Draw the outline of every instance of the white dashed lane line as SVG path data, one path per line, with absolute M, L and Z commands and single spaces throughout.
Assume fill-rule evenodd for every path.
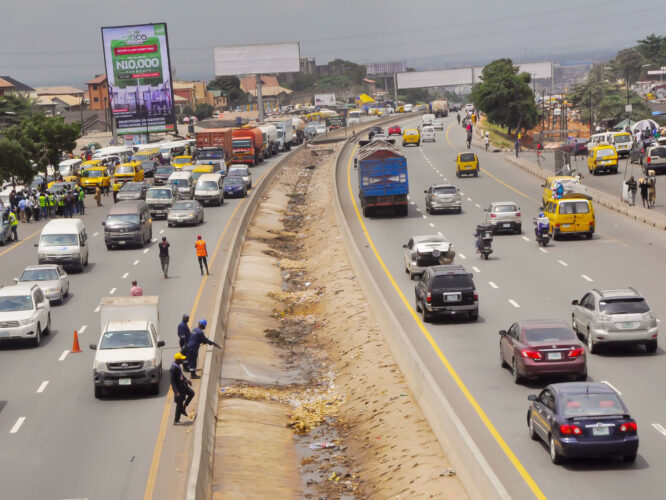
M 565 261 L 559 260 L 558 259 L 558 263 L 565 267 L 568 267 L 568 265 Z
M 477 203 L 476 202 L 475 207 L 480 208 L 481 208 L 479 204 Z
M 589 282 L 593 282 L 593 279 L 592 279 L 586 275 L 585 274 L 581 274 L 581 277 L 587 281 Z
M 416 211 L 421 212 L 421 210 L 418 206 L 416 209 Z
M 472 268 L 476 273 L 480 273 L 480 269 L 478 267 L 474 266 Z
M 415 202 L 411 201 L 410 202 L 411 205 L 415 205 Z
M 138 265 L 139 261 L 138 259 L 136 260 L 135 260 L 133 264 L 134 266 Z
M 109 291 L 109 295 L 113 295 L 117 290 L 115 287 L 113 288 Z
M 164 229 L 161 229 L 159 232 L 159 234 L 163 234 L 164 233 Z
M 14 425 L 10 430 L 10 434 L 14 434 L 17 433 L 27 418 L 23 416 L 19 417 Z
M 529 242 L 530 240 L 528 237 L 524 236 L 522 236 L 522 239 L 525 241 Z
M 93 237 L 95 237 L 99 235 L 99 232 L 95 232 L 93 235 Z
M 471 202 L 472 200 L 473 199 L 469 197 L 465 198 L 467 199 L 467 201 Z
M 548 251 L 546 249 L 539 247 L 539 250 L 543 253 L 548 253 Z
M 664 428 L 661 424 L 657 423 L 652 423 L 651 425 L 661 434 L 666 437 L 666 428 Z
M 85 332 L 87 328 L 87 324 L 86 326 L 85 324 L 81 326 L 77 332 L 80 334 L 81 334 Z
M 423 214 L 422 217 L 423 219 L 427 219 L 427 216 Z
M 62 361 L 66 358 L 70 351 L 65 349 L 58 359 L 58 361 Z
M 129 275 L 129 273 L 124 273 L 122 277 L 122 279 L 126 279 Z
M 49 381 L 43 381 L 40 385 L 36 391 L 36 393 L 43 393 L 49 383 Z
M 151 241 L 154 243 L 157 242 L 157 238 L 153 238 Z
M 466 258 L 466 256 L 464 254 L 460 253 L 458 255 L 461 259 L 465 260 Z
M 488 283 L 492 288 L 497 289 L 498 287 L 494 282 L 490 281 Z
M 615 387 L 609 382 L 605 380 L 601 380 L 601 382 L 609 387 L 619 395 L 622 395 L 622 393 Z
M 508 302 L 515 308 L 520 308 L 520 306 L 517 302 L 512 299 L 508 299 Z
M 147 249 L 144 249 L 143 253 L 145 254 L 149 252 L 148 251 L 151 249 L 149 248 L 145 248 Z

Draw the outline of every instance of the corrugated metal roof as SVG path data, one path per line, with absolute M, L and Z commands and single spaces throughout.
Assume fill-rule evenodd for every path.
M 33 92 L 35 89 L 21 82 L 20 82 L 9 76 L 0 76 L 3 80 L 13 85 L 14 89 L 15 90 L 21 92 Z
M 106 74 L 101 74 L 103 75 L 98 75 L 94 78 L 87 82 L 85 83 L 89 85 L 101 84 L 106 82 Z

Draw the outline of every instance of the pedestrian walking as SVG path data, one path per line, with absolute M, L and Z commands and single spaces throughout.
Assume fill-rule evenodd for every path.
M 117 196 L 121 186 L 119 185 L 121 184 L 116 181 L 114 181 L 113 188 L 113 198 L 114 204 L 117 203 Z
M 18 202 L 17 205 L 19 213 L 19 216 L 20 222 L 25 223 L 26 221 L 26 214 L 25 209 L 26 205 L 25 198 L 21 198 Z
M 14 212 L 7 208 L 6 212 L 10 226 L 13 239 L 14 242 L 18 241 L 17 228 L 18 224 L 18 220 Z
M 187 344 L 187 351 L 188 367 L 192 378 L 201 378 L 196 374 L 196 370 L 199 348 L 201 344 L 213 345 L 219 348 L 221 347 L 219 345 L 205 336 L 204 331 L 207 325 L 207 321 L 203 319 L 198 322 L 198 326 L 192 330 L 190 337 Z
M 204 265 L 206 270 L 206 274 L 209 275 L 207 260 L 208 253 L 207 252 L 206 244 L 205 240 L 203 240 L 201 235 L 198 235 L 195 244 L 196 253 L 198 261 L 200 267 L 201 275 L 203 274 Z
M 168 278 L 169 259 L 170 259 L 169 253 L 169 249 L 170 245 L 166 237 L 162 237 L 162 241 L 158 244 L 159 252 L 159 256 L 161 267 L 163 272 L 164 278 Z
M 633 176 L 631 176 L 629 180 L 624 183 L 627 185 L 630 196 L 630 204 L 631 206 L 635 206 L 635 202 L 638 186 Z
M 95 189 L 95 191 L 94 198 L 96 202 L 98 207 L 101 206 L 103 206 L 101 202 L 101 190 L 99 186 L 98 185 Z
M 32 194 L 30 193 L 26 196 L 25 201 L 25 208 L 26 222 L 28 222 L 29 223 L 32 216 Z
M 649 205 L 654 208 L 656 199 L 656 172 L 653 170 L 649 170 L 647 179 L 648 185 L 648 195 Z
M 179 426 L 181 416 L 188 417 L 186 410 L 187 406 L 192 400 L 195 394 L 191 386 L 191 381 L 184 376 L 181 366 L 187 357 L 179 352 L 174 355 L 174 359 L 170 369 L 170 382 L 171 388 L 174 394 L 174 400 L 176 404 L 175 414 L 173 424 Z
M 638 185 L 642 201 L 643 207 L 649 209 L 650 207 L 648 199 L 648 195 L 649 185 L 647 179 L 641 177 L 639 180 L 639 185 Z
M 130 291 L 130 296 L 141 296 L 143 295 L 143 291 L 141 287 L 139 286 L 138 285 L 136 280 L 133 280 L 131 284 L 132 285 Z
M 514 143 L 516 159 L 517 158 L 519 157 L 520 147 L 520 143 L 519 139 L 516 139 L 515 143 Z

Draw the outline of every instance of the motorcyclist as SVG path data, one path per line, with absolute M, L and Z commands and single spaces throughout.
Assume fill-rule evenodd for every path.
M 483 244 L 484 237 L 485 237 L 488 230 L 487 228 L 481 225 L 477 225 L 475 231 L 473 235 L 476 239 L 475 242 L 476 252 L 480 254 L 481 247 Z M 492 236 L 489 238 L 492 239 Z
M 548 217 L 546 217 L 543 211 L 539 211 L 538 218 L 535 219 L 535 234 L 538 239 L 541 235 L 548 234 L 549 228 L 550 223 Z

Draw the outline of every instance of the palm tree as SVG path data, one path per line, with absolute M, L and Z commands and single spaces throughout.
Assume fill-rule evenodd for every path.
M 11 94 L 0 97 L 0 128 L 18 124 L 33 114 L 37 111 L 36 100 L 25 93 L 19 93 L 17 94 Z

